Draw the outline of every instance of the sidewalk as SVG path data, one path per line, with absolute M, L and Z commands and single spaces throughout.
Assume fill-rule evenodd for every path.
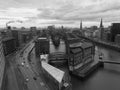
M 0 64 L 0 90 L 2 90 L 2 88 L 3 86 L 2 87 L 4 78 L 5 69 L 5 65 L 6 65 L 4 60 L 0 60 L 1 61 Z
M 14 69 L 14 67 L 10 65 L 10 66 L 7 71 L 7 79 L 6 86 L 6 90 L 19 90 L 19 89 L 16 77 Z

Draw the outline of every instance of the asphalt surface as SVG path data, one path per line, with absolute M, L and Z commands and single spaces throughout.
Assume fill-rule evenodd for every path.
M 34 71 L 33 67 L 31 67 L 30 62 L 29 64 L 28 57 L 29 53 L 32 49 L 34 47 L 34 43 L 32 41 L 25 46 L 27 47 L 22 48 L 24 49 L 19 51 L 13 55 L 9 56 L 7 60 L 9 60 L 10 61 L 8 66 L 7 73 L 6 88 L 6 90 L 48 90 L 47 86 L 45 84 L 42 80 L 39 74 L 35 74 L 38 73 Z M 22 54 L 21 52 L 22 50 Z
M 5 90 L 19 90 L 19 89 L 16 76 L 15 73 L 13 64 L 12 66 L 11 64 L 7 70 L 7 77 L 5 78 L 7 78 L 6 82 L 6 86 Z
M 41 66 L 40 63 L 40 59 L 38 56 L 37 58 L 35 54 L 35 50 L 34 47 L 30 54 L 30 61 L 29 62 L 32 68 L 32 69 L 36 75 L 37 78 L 40 78 L 37 76 L 41 75 L 39 76 L 43 79 L 41 80 L 45 82 L 40 84 L 42 84 L 46 85 L 47 88 L 49 88 L 49 90 L 57 90 L 56 87 L 57 86 L 48 79 L 47 78 L 49 77 L 45 77 L 43 71 L 42 73 L 42 68 L 39 66 Z
M 30 51 L 31 51 L 34 46 L 34 43 L 30 43 L 30 44 L 24 51 L 22 56 L 19 56 L 18 54 L 18 58 L 17 62 L 22 73 L 26 79 L 26 83 L 28 87 L 29 90 L 47 90 L 46 86 L 44 84 L 40 84 L 43 83 L 41 79 L 42 78 L 36 77 L 36 73 L 33 71 L 33 70 L 28 61 L 28 55 Z M 34 79 L 35 77 L 38 79 Z M 24 65 L 21 64 L 24 63 Z

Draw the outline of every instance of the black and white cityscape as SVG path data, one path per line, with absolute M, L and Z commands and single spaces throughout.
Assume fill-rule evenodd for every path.
M 120 1 L 116 0 L 54 0 L 0 0 L 0 90 L 120 90 Z

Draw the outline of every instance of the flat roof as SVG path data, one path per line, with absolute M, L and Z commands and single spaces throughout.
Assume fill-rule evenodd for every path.
M 54 78 L 60 83 L 61 83 L 64 76 L 65 72 L 61 70 L 56 68 L 49 64 L 44 61 L 40 62 L 42 63 L 42 67 Z

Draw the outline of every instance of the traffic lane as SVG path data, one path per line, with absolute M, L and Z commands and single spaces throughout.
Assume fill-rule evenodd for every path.
M 36 54 L 32 52 L 34 52 L 34 48 L 30 54 L 30 61 L 28 61 L 32 69 L 36 74 L 37 75 L 39 75 L 40 70 L 41 72 L 40 66 L 40 62 L 38 62 L 38 60 L 35 55 Z
M 6 84 L 7 82 L 6 87 L 6 89 L 4 90 L 19 90 L 19 86 L 17 85 L 19 85 L 17 80 L 19 79 L 16 77 L 15 69 L 16 65 L 15 61 L 16 57 L 15 55 L 17 54 L 15 53 L 13 54 L 8 57 L 6 57 L 7 62 L 8 61 L 7 65 L 7 69 L 6 73 L 7 75 L 6 80 L 7 78 Z M 13 86 L 14 84 L 14 88 Z
M 31 79 L 33 79 L 36 82 L 36 84 L 39 88 L 41 88 L 42 90 L 47 90 L 47 88 L 44 87 L 44 84 L 39 76 L 39 74 L 37 74 L 33 71 L 30 66 L 27 67 L 27 69 L 29 69 L 30 72 L 31 72 Z M 44 87 L 44 88 L 43 88 Z
M 48 90 L 49 87 L 46 85 L 43 79 L 43 74 L 41 77 L 41 72 L 40 65 L 40 63 L 38 68 L 38 64 L 40 62 L 36 62 L 39 60 L 37 59 L 36 58 L 34 52 L 33 54 L 34 48 L 31 53 L 32 53 L 32 56 L 30 56 L 31 58 L 30 57 L 31 61 L 31 62 L 28 61 L 31 68 L 35 74 L 37 76 L 34 77 L 38 84 L 39 84 L 40 81 L 40 85 L 44 87 L 46 87 L 44 88 Z M 31 55 L 31 54 L 30 53 L 30 55 Z
M 40 77 L 38 72 L 35 70 L 36 71 L 32 70 L 35 69 L 31 67 L 31 65 L 27 68 L 31 68 L 29 69 L 33 71 L 35 76 L 33 77 L 35 81 L 36 80 L 38 85 L 40 86 L 40 83 L 43 88 L 44 84 Z M 29 61 L 27 59 L 27 64 L 29 64 Z M 48 89 L 46 88 L 44 87 L 44 89 Z M 31 50 L 33 47 L 30 49 Z M 35 60 L 34 59 L 34 61 L 35 61 Z
M 28 55 L 27 51 L 29 52 L 29 50 L 31 50 L 33 46 L 32 46 L 28 48 L 27 49 L 26 51 L 25 49 L 25 54 L 22 55 L 26 56 L 26 60 L 25 60 L 27 64 L 28 65 L 27 60 L 27 53 Z M 28 66 L 27 69 L 29 68 L 30 71 L 32 72 L 31 68 L 28 67 L 30 66 Z M 34 77 L 35 77 L 33 72 L 32 75 L 31 80 L 33 76 Z M 36 80 L 38 81 L 39 85 L 40 86 L 40 82 L 38 80 L 40 79 Z M 40 87 L 38 87 L 40 88 L 42 87 Z M 21 62 L 20 61 L 20 63 L 21 63 Z
M 9 60 L 10 65 L 8 65 L 7 74 L 7 81 L 8 79 L 7 83 L 6 87 L 8 87 L 5 89 L 10 90 L 18 90 L 19 87 L 17 86 L 18 84 L 17 80 L 19 79 L 16 77 L 16 71 L 14 71 L 15 66 L 16 68 L 16 63 L 17 59 L 20 59 L 18 57 L 21 51 L 21 50 L 18 51 L 12 54 L 5 58 L 8 60 Z M 14 84 L 14 88 L 13 86 Z M 11 69 L 11 67 L 12 67 L 12 68 Z
M 21 71 L 26 79 L 30 79 L 25 83 L 27 84 L 29 89 L 32 90 L 37 90 L 40 89 L 36 87 L 38 87 L 35 83 L 33 79 L 34 76 L 33 75 L 31 71 L 25 66 L 22 66 L 20 67 Z
M 30 65 L 33 69 L 34 67 L 34 70 L 39 70 L 39 73 L 42 78 L 42 79 L 49 89 L 51 90 L 55 88 L 53 83 L 48 82 L 47 78 L 46 80 L 43 73 L 41 73 L 40 62 L 39 58 L 36 57 L 34 52 L 34 48 L 33 51 L 30 53 L 32 54 L 31 59 L 31 65 Z M 40 65 L 39 66 L 39 67 L 36 66 Z M 36 68 L 37 69 L 35 69 L 35 68 Z
M 28 67 L 26 67 L 26 63 L 23 67 L 23 65 L 19 67 L 21 70 L 21 71 L 26 79 L 30 79 L 29 80 L 27 83 L 28 86 L 30 90 L 38 90 L 37 86 L 36 86 L 34 81 L 33 80 L 33 75 L 31 71 L 30 73 L 30 69 L 29 71 Z M 19 61 L 19 65 L 20 64 L 23 62 L 22 59 L 17 61 Z
M 19 90 L 18 84 L 16 78 L 14 70 L 12 66 L 10 66 L 7 71 L 7 81 L 6 90 Z M 13 86 L 14 84 L 14 88 Z
M 23 72 L 27 80 L 28 79 L 28 81 L 26 81 L 26 83 L 28 86 L 30 90 L 39 90 L 39 89 L 34 80 L 33 81 L 33 76 L 31 75 L 32 73 L 26 69 L 24 68 L 26 67 L 22 67 L 21 69 Z
M 33 76 L 31 76 L 32 75 L 32 72 L 28 71 L 28 69 L 26 68 L 26 65 L 25 66 L 20 66 L 19 68 L 20 68 L 21 71 L 26 79 L 29 78 L 29 82 L 27 82 L 27 84 L 30 90 L 38 90 L 38 88 L 36 89 L 37 86 L 35 85 L 35 82 L 32 79 L 34 79 L 32 78 Z M 24 61 L 18 60 L 20 65 Z M 32 80 L 32 81 L 31 80 Z
M 27 68 L 28 73 L 30 75 L 29 78 L 31 78 L 32 82 L 35 82 L 33 81 L 34 73 L 31 71 L 31 69 L 29 68 L 29 64 L 27 63 L 27 55 L 28 55 L 30 49 L 30 51 L 33 46 L 29 47 L 29 48 L 27 48 L 27 50 L 25 50 L 25 53 L 24 56 L 26 56 L 24 57 L 25 59 L 24 61 L 26 61 L 25 63 L 25 67 Z M 28 71 L 28 69 L 30 70 Z M 27 64 L 26 63 L 27 63 Z M 37 86 L 36 86 L 37 87 Z

